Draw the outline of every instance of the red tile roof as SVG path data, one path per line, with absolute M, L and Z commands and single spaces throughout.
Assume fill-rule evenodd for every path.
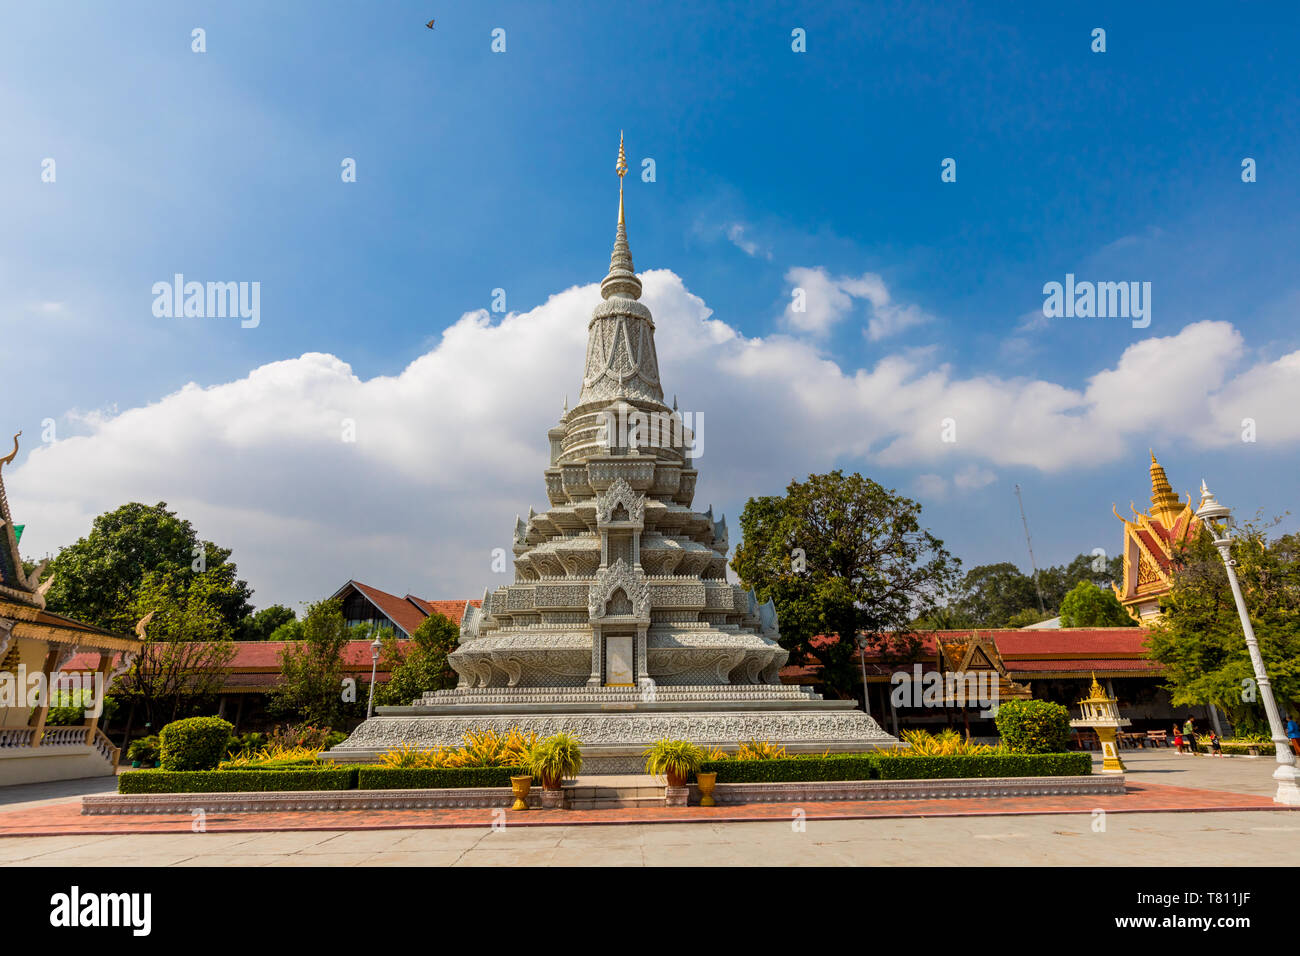
M 1009 673 L 1052 672 L 1101 672 L 1122 671 L 1145 672 L 1155 675 L 1162 673 L 1163 669 L 1157 662 L 1146 659 L 1118 658 L 1095 658 L 1079 657 L 1070 659 L 1048 660 L 1003 660 Z
M 471 601 L 461 600 L 441 600 L 429 601 L 408 595 L 408 599 L 412 600 L 428 614 L 438 613 L 447 617 L 458 625 L 461 623 L 465 607 L 467 603 L 475 607 L 481 607 L 481 599 L 475 599 Z
M 334 598 L 342 595 L 349 587 L 354 588 L 407 635 L 411 634 L 425 618 L 434 613 L 440 613 L 459 626 L 467 602 L 463 600 L 426 600 L 410 594 L 401 597 L 355 580 L 351 580 L 335 593 Z M 481 606 L 481 599 L 468 602 L 474 606 Z
M 1147 658 L 1144 644 L 1150 633 L 1139 627 L 1029 630 L 1013 629 L 971 629 L 919 633 L 922 663 L 926 665 L 936 657 L 938 637 L 959 639 L 976 636 L 993 641 L 1009 672 L 1016 674 L 1103 671 L 1122 671 L 1155 675 L 1161 672 L 1161 666 Z M 781 679 L 787 682 L 799 682 L 815 679 L 821 665 L 814 663 L 809 665 L 791 664 L 781 669 Z M 882 662 L 879 651 L 868 650 L 866 657 L 869 678 L 889 674 L 894 668 Z M 813 647 L 823 647 L 836 643 L 834 635 L 814 638 Z
M 1168 546 L 1168 541 L 1158 541 L 1156 536 L 1145 529 L 1138 529 L 1134 532 L 1142 542 L 1161 568 L 1166 570 L 1171 566 L 1171 562 L 1166 553 Z

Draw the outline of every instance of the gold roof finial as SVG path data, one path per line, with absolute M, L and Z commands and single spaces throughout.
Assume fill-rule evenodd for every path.
M 619 178 L 620 197 L 619 206 L 619 216 L 618 221 L 619 225 L 624 225 L 623 182 L 623 178 L 626 174 L 627 168 L 626 158 L 624 148 L 623 131 L 620 131 L 620 143 L 617 163 L 616 164 L 616 172 Z
M 1152 507 L 1151 516 L 1167 524 L 1181 511 L 1181 501 L 1173 491 L 1163 468 L 1156 459 L 1152 450 L 1151 455 L 1150 475 L 1152 486 L 1151 503 Z

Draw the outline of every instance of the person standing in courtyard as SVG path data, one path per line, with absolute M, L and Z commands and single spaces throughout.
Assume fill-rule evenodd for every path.
M 1223 756 L 1220 744 L 1220 740 L 1216 732 L 1211 731 L 1209 738 L 1211 751 L 1211 755 L 1221 757 Z
M 1184 754 L 1184 739 L 1181 731 L 1176 723 L 1173 726 L 1173 731 L 1174 741 L 1178 754 Z
M 1300 756 L 1300 725 L 1294 717 L 1288 717 L 1285 728 L 1285 732 L 1292 750 L 1297 756 Z
M 1183 727 L 1183 736 L 1191 754 L 1198 755 L 1197 742 L 1193 719 L 1190 716 L 1186 721 Z

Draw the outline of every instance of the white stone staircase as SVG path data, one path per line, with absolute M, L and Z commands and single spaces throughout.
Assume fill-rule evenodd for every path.
M 663 807 L 665 803 L 665 783 L 649 775 L 611 775 L 607 776 L 585 776 L 577 778 L 574 783 L 565 786 L 566 806 L 572 810 L 589 810 L 650 807 Z

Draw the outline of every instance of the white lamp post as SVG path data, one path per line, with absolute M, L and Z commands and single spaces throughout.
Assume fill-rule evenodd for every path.
M 374 691 L 377 669 L 377 662 L 379 658 L 382 647 L 382 642 L 377 636 L 371 645 L 372 657 L 372 677 L 369 692 L 367 718 L 373 717 L 374 709 Z
M 1243 630 L 1253 669 L 1269 722 L 1278 766 L 1273 776 L 1278 782 L 1275 802 L 1292 806 L 1300 806 L 1300 788 L 1295 760 L 1289 745 L 1235 571 L 1235 561 L 1230 555 L 1232 519 L 1230 509 L 1218 503 L 1202 481 L 1201 502 L 1196 514 L 1215 535 L 1213 542 L 1224 562 Z M 1216 528 L 1215 521 L 1223 523 Z
M 868 644 L 868 638 L 864 635 L 858 635 L 856 638 L 856 644 L 858 648 L 862 672 L 862 680 L 864 691 L 864 712 L 870 717 L 867 679 L 865 665 L 865 655 Z

